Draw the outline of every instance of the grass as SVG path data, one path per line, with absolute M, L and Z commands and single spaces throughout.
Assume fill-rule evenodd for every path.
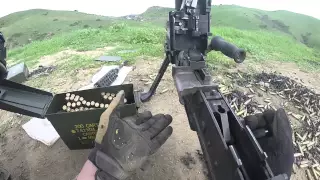
M 156 51 L 147 47 L 153 46 L 158 47 L 158 50 L 160 49 L 160 45 L 164 38 L 164 30 L 159 28 L 137 28 L 129 27 L 125 24 L 121 23 L 119 24 L 115 24 L 106 29 L 95 29 L 91 28 L 87 29 L 84 29 L 56 36 L 51 39 L 42 41 L 36 41 L 20 48 L 17 48 L 11 51 L 7 55 L 17 63 L 22 61 L 27 62 L 28 65 L 33 65 L 36 61 L 40 57 L 58 52 L 67 49 L 73 49 L 78 51 L 82 51 L 91 50 L 109 45 L 115 46 L 119 44 L 126 46 L 129 44 L 132 46 L 144 44 L 145 46 L 142 47 L 140 53 L 153 56 L 160 55 L 158 51 Z
M 123 18 L 116 18 L 87 14 L 75 11 L 56 11 L 40 9 L 24 11 L 11 14 L 7 16 L 0 18 L 0 29 L 7 37 L 9 48 L 19 47 L 32 42 L 40 40 L 49 39 L 55 36 L 71 32 L 76 30 L 90 28 L 99 29 L 103 29 L 107 28 L 113 24 L 122 22 L 135 27 L 154 27 L 163 28 L 168 18 L 168 12 L 174 9 L 170 8 L 152 7 L 140 16 L 145 20 L 143 22 L 130 20 Z M 232 5 L 220 5 L 218 6 L 212 6 L 211 17 L 211 22 L 213 27 L 229 27 L 242 30 L 265 31 L 288 36 L 299 42 L 303 42 L 310 47 L 316 48 L 320 50 L 320 20 L 304 15 L 286 11 L 266 11 Z
M 246 31 L 229 28 L 223 27 L 225 28 L 217 28 L 214 30 L 214 34 L 218 34 L 225 38 L 228 41 L 233 43 L 242 48 L 246 50 L 249 55 L 249 58 L 253 58 L 257 61 L 276 60 L 291 62 L 295 62 L 302 67 L 309 69 L 317 70 L 320 66 L 320 58 L 319 53 L 317 50 L 304 46 L 303 44 L 297 43 L 292 38 L 264 31 Z M 315 66 L 313 65 L 318 64 Z
M 262 30 L 267 31 L 278 34 L 289 36 L 298 42 L 302 42 L 310 47 L 316 48 L 320 50 L 320 20 L 312 17 L 287 11 L 266 11 L 250 8 L 243 7 L 234 5 L 220 5 L 216 6 L 212 6 L 211 15 L 211 25 L 214 27 L 229 27 L 238 29 L 243 30 L 249 30 L 258 31 Z M 147 11 L 141 15 L 146 18 L 155 24 L 164 24 L 167 20 L 168 12 L 173 10 L 171 8 L 151 7 Z
M 11 48 L 18 47 L 38 40 L 49 39 L 53 36 L 58 35 L 80 29 L 87 28 L 101 28 L 109 26 L 113 22 L 113 18 L 105 17 L 104 16 L 92 15 L 74 11 L 57 11 L 37 9 L 35 10 L 31 10 L 14 13 L 10 15 L 0 18 L 0 30 L 6 35 L 8 42 L 8 47 Z
M 119 55 L 125 60 L 132 61 L 142 56 L 159 57 L 163 57 L 163 43 L 165 39 L 165 31 L 163 28 L 145 27 L 135 27 L 122 23 L 116 23 L 105 29 L 95 29 L 91 28 L 79 30 L 53 37 L 52 39 L 33 42 L 23 47 L 9 51 L 8 57 L 15 63 L 25 61 L 27 65 L 31 66 L 37 63 L 40 57 L 56 53 L 66 49 L 73 49 L 79 51 L 85 51 L 107 46 L 115 46 L 116 48 L 106 53 L 109 55 Z M 292 38 L 264 31 L 246 31 L 225 27 L 213 28 L 213 34 L 219 34 L 229 41 L 244 49 L 248 52 L 248 58 L 258 61 L 276 60 L 292 62 L 295 62 L 302 67 L 308 69 L 317 70 L 320 66 L 319 55 L 317 51 L 295 42 Z M 64 66 L 75 68 L 87 67 L 89 65 L 94 63 L 91 58 L 76 56 L 67 60 Z M 208 55 L 208 61 L 212 64 L 222 64 L 226 66 L 233 66 L 233 61 L 225 57 L 221 53 L 213 52 Z M 135 52 L 123 54 L 118 53 L 122 50 L 136 50 Z

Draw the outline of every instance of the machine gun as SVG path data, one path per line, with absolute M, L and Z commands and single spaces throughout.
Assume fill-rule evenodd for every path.
M 267 155 L 261 148 L 254 134 L 249 127 L 245 125 L 244 120 L 237 117 L 224 97 L 219 90 L 217 85 L 213 84 L 205 63 L 206 55 L 210 50 L 220 51 L 225 55 L 233 59 L 238 63 L 243 62 L 246 56 L 245 51 L 225 41 L 220 37 L 214 37 L 208 45 L 208 38 L 210 35 L 210 22 L 211 0 L 175 0 L 175 10 L 169 13 L 169 19 L 167 25 L 167 37 L 165 45 L 165 49 L 166 57 L 162 64 L 158 74 L 149 91 L 142 94 L 140 98 L 142 102 L 150 100 L 170 63 L 172 64 L 172 75 L 179 97 L 180 103 L 184 105 L 191 129 L 197 132 L 198 136 L 206 162 L 210 179 L 219 180 L 282 180 L 288 179 L 287 175 L 283 174 L 275 176 L 272 172 L 267 162 Z M 267 135 L 265 129 L 261 129 L 264 135 Z
M 243 120 L 237 117 L 224 97 L 218 89 L 217 85 L 213 84 L 205 63 L 206 55 L 210 50 L 220 51 L 227 56 L 234 59 L 238 63 L 242 62 L 246 57 L 245 51 L 225 41 L 220 37 L 214 37 L 209 44 L 207 39 L 210 35 L 210 22 L 211 0 L 176 0 L 175 11 L 170 12 L 167 30 L 167 38 L 165 46 L 166 57 L 153 84 L 148 92 L 140 95 L 141 101 L 148 101 L 154 93 L 161 79 L 169 64 L 173 64 L 172 70 L 172 74 L 179 97 L 180 102 L 184 105 L 188 118 L 191 129 L 197 132 L 208 169 L 210 179 L 219 180 L 286 180 L 289 178 L 284 174 L 275 176 L 272 172 L 267 162 L 267 155 L 260 147 L 254 134 L 245 124 Z M 52 111 L 62 103 L 64 94 L 59 94 L 55 96 L 48 92 L 43 91 L 6 80 L 2 80 L 0 87 L 0 109 L 1 109 L 36 117 L 51 117 L 53 125 L 55 125 L 60 135 L 68 146 L 75 149 L 92 147 L 92 143 L 82 146 L 83 141 L 79 141 L 74 134 L 70 135 L 70 128 L 83 117 L 85 123 L 89 118 L 91 126 L 94 118 L 99 117 L 102 112 L 100 109 L 87 112 L 61 113 Z M 89 90 L 81 93 L 88 96 L 100 95 L 100 89 L 95 90 Z M 6 52 L 3 46 L 4 40 L 0 44 L 0 60 L 4 60 Z M 134 106 L 134 98 L 132 96 L 126 97 Z M 113 92 L 117 92 L 124 87 L 116 87 Z M 57 120 L 63 121 L 63 124 L 59 124 Z M 0 69 L 5 71 L 5 67 L 0 67 Z M 76 117 L 73 122 L 71 117 Z M 263 133 L 267 130 L 261 129 Z

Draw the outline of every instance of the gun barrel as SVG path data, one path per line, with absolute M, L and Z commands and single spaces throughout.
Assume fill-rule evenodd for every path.
M 220 36 L 217 36 L 213 37 L 209 45 L 208 49 L 209 51 L 213 50 L 222 52 L 225 55 L 235 60 L 235 62 L 240 63 L 244 61 L 246 57 L 246 53 L 244 49 L 239 48 L 236 46 L 226 41 L 221 37 Z

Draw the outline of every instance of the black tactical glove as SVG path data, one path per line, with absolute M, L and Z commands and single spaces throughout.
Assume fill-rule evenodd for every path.
M 5 40 L 3 35 L 0 31 L 0 82 L 3 79 L 5 79 L 7 75 L 6 62 L 6 55 L 7 55 L 6 53 Z
M 292 130 L 289 121 L 288 117 L 283 109 L 278 109 L 277 111 L 271 110 L 266 110 L 264 113 L 246 117 L 245 120 L 246 124 L 250 127 L 250 129 L 254 132 L 260 129 L 264 129 L 268 130 L 267 135 L 261 138 L 257 138 L 258 141 L 263 150 L 267 153 L 268 157 L 267 161 L 270 167 L 275 175 L 286 173 L 290 179 L 291 174 L 294 160 L 294 150 L 292 138 Z
M 115 109 L 110 111 L 111 115 L 103 114 L 101 116 L 109 116 L 109 121 L 106 134 L 103 137 L 101 144 L 97 143 L 97 137 L 96 140 L 96 145 L 89 155 L 89 160 L 93 162 L 100 170 L 96 174 L 96 179 L 100 180 L 118 179 L 120 180 L 125 179 L 137 169 L 142 166 L 145 161 L 147 160 L 148 156 L 156 152 L 166 141 L 172 133 L 172 129 L 169 125 L 172 121 L 172 116 L 160 114 L 153 116 L 150 112 L 146 112 L 130 117 L 120 118 L 119 107 L 117 105 Z

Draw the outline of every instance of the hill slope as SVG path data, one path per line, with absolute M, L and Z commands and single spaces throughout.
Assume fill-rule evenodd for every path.
M 31 10 L 17 12 L 4 17 L 0 18 L 0 29 L 5 35 L 8 41 L 9 48 L 15 47 L 29 43 L 36 40 L 40 40 L 44 39 L 49 38 L 54 35 L 63 33 L 74 30 L 91 27 L 96 28 L 105 26 L 109 24 L 111 18 L 102 16 L 86 14 L 84 13 L 73 11 L 56 11 L 48 10 L 37 9 Z
M 276 32 L 290 36 L 295 39 L 311 47 L 315 47 L 320 49 L 320 20 L 312 17 L 287 11 L 266 11 L 255 9 L 232 5 L 220 5 L 218 6 L 213 6 L 211 13 L 212 26 L 222 26 L 231 27 L 244 30 L 264 30 L 274 32 Z M 168 12 L 172 10 L 171 8 L 152 7 L 141 15 L 154 23 L 159 23 L 163 24 L 167 20 L 167 16 Z
M 139 25 L 146 25 L 164 26 L 168 16 L 168 12 L 174 9 L 159 7 L 152 7 L 138 17 L 139 20 L 128 20 L 124 18 L 114 18 L 88 14 L 75 11 L 57 11 L 37 9 L 19 12 L 0 18 L 0 30 L 4 32 L 11 48 L 23 45 L 33 41 L 45 39 L 57 34 L 90 27 L 95 28 L 101 28 L 109 26 L 114 21 L 124 21 L 127 23 Z M 300 42 L 305 44 L 310 47 L 320 49 L 320 20 L 304 15 L 286 11 L 266 11 L 232 5 L 221 5 L 212 7 L 212 27 L 223 26 L 244 30 L 262 30 L 279 33 L 289 36 Z M 142 18 L 144 23 L 139 23 Z

